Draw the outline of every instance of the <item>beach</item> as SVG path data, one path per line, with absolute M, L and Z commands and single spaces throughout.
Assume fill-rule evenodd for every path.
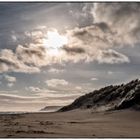
M 128 109 L 130 110 L 111 111 L 105 112 L 92 112 L 92 110 L 82 110 L 78 109 L 76 110 L 65 112 L 56 112 L 48 113 L 42 112 L 34 113 L 12 114 L 1 114 L 0 117 L 0 137 L 3 138 L 10 138 L 8 137 L 15 138 L 92 138 L 90 137 L 99 138 L 127 138 L 134 137 L 132 138 L 140 137 L 140 112 Z

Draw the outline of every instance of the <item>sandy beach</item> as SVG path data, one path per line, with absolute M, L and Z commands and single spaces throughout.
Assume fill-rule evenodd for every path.
M 94 113 L 90 110 L 76 110 L 72 111 L 65 112 L 45 113 L 38 113 L 16 114 L 4 114 L 0 115 L 0 137 L 3 138 L 13 137 L 14 138 L 43 138 L 43 137 L 47 138 L 51 137 L 58 138 L 64 138 L 62 137 L 71 138 L 85 138 L 96 137 L 94 138 L 115 137 L 120 138 L 127 137 L 125 138 L 134 137 L 140 137 L 140 113 L 139 111 L 129 110 L 123 110 L 119 111 L 107 112 Z

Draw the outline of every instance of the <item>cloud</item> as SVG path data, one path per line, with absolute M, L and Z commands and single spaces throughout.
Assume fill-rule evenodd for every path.
M 67 61 L 71 61 L 75 63 L 82 61 L 88 62 L 92 61 L 96 61 L 100 63 L 108 63 L 112 64 L 125 63 L 129 63 L 130 59 L 126 55 L 119 53 L 114 50 L 116 47 L 123 46 L 127 46 L 131 45 L 132 46 L 137 43 L 140 43 L 140 26 L 139 28 L 140 23 L 140 19 L 139 14 L 140 10 L 140 4 L 138 3 L 109 3 L 111 4 L 105 3 L 96 3 L 93 7 L 92 15 L 94 20 L 92 25 L 79 28 L 78 27 L 67 31 L 67 35 L 69 39 L 69 43 L 62 48 L 68 54 L 63 58 L 65 58 L 65 62 Z M 109 56 L 106 55 L 108 54 Z
M 11 93 L 13 93 L 15 92 L 13 91 L 9 91 L 11 92 L 8 91 L 4 91 L 4 94 L 3 91 L 0 91 L 1 95 L 0 93 L 0 99 L 4 101 L 5 100 L 10 100 L 14 102 L 17 98 L 20 102 L 20 100 L 24 100 L 25 99 L 29 100 L 31 99 L 29 98 L 34 99 L 30 97 L 15 95 Z M 8 94 L 8 92 L 9 92 L 10 93 L 12 94 Z
M 13 83 L 8 83 L 7 86 L 9 87 L 11 87 L 15 84 Z
M 35 93 L 34 95 L 41 96 L 47 96 L 52 93 L 55 93 L 57 91 L 46 89 L 42 89 L 38 87 L 32 86 L 24 88 L 28 91 Z
M 3 77 L 6 81 L 7 83 L 8 81 L 7 86 L 10 87 L 14 86 L 14 85 L 16 81 L 16 77 L 14 77 L 6 74 L 4 75 L 3 76 Z M 1 81 L 1 83 L 2 83 L 2 82 Z
M 16 43 L 17 39 L 16 35 L 12 34 L 14 35 L 11 35 L 11 38 L 14 43 L 15 41 Z
M 76 63 L 80 61 L 87 63 L 93 61 L 100 63 L 111 63 L 109 64 L 127 63 L 131 61 L 126 55 L 116 52 L 114 48 L 121 46 L 126 46 L 133 45 L 140 42 L 140 19 L 139 15 L 140 11 L 140 4 L 138 3 L 96 3 L 92 4 L 85 4 L 82 7 L 82 12 L 74 15 L 78 17 L 76 18 L 83 17 L 90 17 L 93 21 L 92 25 L 77 27 L 72 29 L 68 29 L 63 35 L 68 37 L 68 44 L 59 48 L 53 50 L 49 50 L 46 43 L 45 45 L 44 43 L 47 38 L 46 36 L 49 29 L 44 26 L 33 29 L 29 31 L 25 31 L 19 35 L 15 31 L 13 34 L 13 39 L 18 36 L 18 41 L 19 45 L 17 45 L 15 51 L 8 49 L 4 49 L 0 51 L 0 73 L 8 71 L 30 73 L 40 72 L 42 67 L 55 64 L 64 64 L 68 62 Z M 54 73 L 60 73 L 56 70 L 50 71 Z M 93 6 L 92 11 L 90 10 Z
M 111 71 L 106 72 L 109 74 L 107 75 L 111 75 L 115 72 Z
M 78 90 L 82 90 L 82 87 L 80 86 L 76 86 L 75 89 Z
M 8 75 L 4 75 L 4 77 L 7 81 L 12 83 L 15 82 L 16 82 L 16 77 L 15 77 Z
M 8 111 L 38 111 L 42 108 L 44 108 L 46 106 L 52 105 L 52 104 L 57 106 L 58 105 L 62 106 L 66 105 L 70 103 L 76 98 L 77 98 L 76 96 L 70 97 L 71 96 L 67 97 L 58 98 L 60 97 L 55 98 L 51 98 L 50 96 L 50 98 L 44 97 L 38 98 L 40 97 L 30 97 L 14 95 L 0 94 L 0 110 L 3 111 L 7 112 Z
M 50 100 L 57 99 L 61 100 L 61 98 L 68 97 L 66 98 L 71 97 L 75 97 L 76 95 L 76 97 L 80 95 L 80 94 L 71 93 L 71 94 L 58 93 L 52 92 L 48 92 L 49 90 L 48 91 L 45 89 L 41 89 L 41 92 L 44 91 L 46 92 L 43 94 L 41 94 L 45 96 L 35 96 L 37 95 L 30 96 L 26 96 L 18 95 L 16 94 L 17 90 L 16 92 L 12 90 L 10 91 L 0 91 L 1 94 L 0 95 L 1 98 L 0 99 L 8 99 L 14 102 L 17 98 L 20 104 L 21 103 L 23 102 L 21 101 L 25 101 L 25 103 L 27 102 L 31 102 L 32 99 L 33 102 L 40 101 L 38 102 L 43 102 L 50 99 Z M 30 87 L 28 89 L 30 92 Z M 32 91 L 35 92 L 36 94 L 36 91 Z
M 43 88 L 45 89 L 42 89 L 38 87 L 29 86 L 31 87 L 26 87 L 26 90 L 30 92 L 34 93 L 34 96 L 39 98 L 43 98 L 43 97 L 47 99 L 58 99 L 60 100 L 66 98 L 68 99 L 71 98 L 75 99 L 73 98 L 77 97 L 81 95 L 81 92 L 75 93 L 77 92 L 73 92 L 73 90 L 70 91 L 65 88 L 67 92 L 64 92 L 62 88 L 62 92 L 55 90 L 47 89 Z M 74 90 L 77 91 L 81 90 L 82 88 L 80 86 L 76 86 Z M 68 94 L 66 93 L 71 92 Z M 64 82 L 63 85 L 65 85 Z
M 36 67 L 26 65 L 23 61 L 19 60 L 21 59 L 19 58 L 18 57 L 12 50 L 8 49 L 2 49 L 0 52 L 0 70 L 1 74 L 3 72 L 11 71 L 18 72 L 30 73 L 39 72 L 40 70 Z
M 93 81 L 99 80 L 98 79 L 94 77 L 90 79 L 92 80 Z
M 92 8 L 92 4 L 88 3 L 84 3 L 86 2 L 82 3 L 79 3 L 81 4 L 77 3 L 73 4 L 71 2 L 71 7 L 73 8 L 69 10 L 69 14 L 73 17 L 73 22 L 77 22 L 75 23 L 79 26 L 83 26 L 81 27 L 88 25 L 86 24 L 91 24 L 93 19 L 91 12 L 90 12 Z
M 0 81 L 1 79 L 0 84 L 2 85 L 3 84 L 3 80 L 8 84 L 6 85 L 10 88 L 13 87 L 17 80 L 16 77 L 5 74 L 4 74 L 0 76 Z M 3 92 L 2 90 L 1 92 Z
M 51 68 L 47 71 L 50 73 L 54 73 L 59 74 L 57 73 L 62 73 L 66 70 L 62 69 L 59 69 Z
M 54 102 L 52 101 L 56 101 L 55 104 L 56 102 L 58 106 L 59 102 L 60 102 L 61 104 L 64 99 L 69 101 L 70 100 L 72 100 L 73 98 L 73 100 L 82 95 L 82 93 L 80 92 L 82 88 L 79 86 L 74 87 L 76 88 L 71 88 L 75 90 L 73 91 L 74 90 L 69 91 L 71 90 L 67 90 L 66 86 L 65 88 L 65 92 L 62 88 L 62 92 L 60 89 L 60 91 L 47 89 L 41 89 L 38 87 L 29 87 L 27 88 L 26 86 L 26 90 L 31 92 L 35 94 L 33 95 L 37 95 L 34 97 L 38 97 L 38 100 L 44 102 L 47 100 L 47 103 L 51 101 Z
M 68 31 L 69 39 L 70 37 L 70 42 L 64 49 L 68 54 L 69 47 L 72 51 L 76 48 L 83 50 L 81 54 L 81 58 L 79 55 L 79 51 L 74 52 L 73 55 L 74 55 L 73 59 L 77 59 L 76 63 L 77 62 L 81 60 L 85 60 L 85 62 L 94 61 L 96 61 L 100 63 L 109 63 L 111 64 L 126 63 L 130 62 L 130 59 L 126 56 L 113 50 L 113 48 L 120 46 L 129 46 L 127 45 L 133 46 L 137 43 L 140 43 L 140 19 L 139 15 L 140 11 L 140 4 L 138 3 L 94 3 L 92 12 L 91 12 L 93 16 L 93 23 L 92 25 L 80 28 L 76 28 Z M 107 54 L 109 54 L 108 58 Z
M 46 51 L 44 47 L 33 44 L 29 44 L 26 48 L 26 46 L 18 45 L 16 49 L 16 55 L 19 56 L 22 62 L 27 64 L 32 65 L 36 67 L 40 67 L 45 65 L 47 64 L 46 55 Z
M 104 47 L 102 48 L 108 47 L 106 48 L 111 47 L 108 45 L 112 43 L 112 34 L 108 28 L 107 27 L 106 31 L 102 28 L 98 25 L 100 24 L 93 24 L 93 25 L 80 28 L 75 28 L 71 30 L 68 31 L 69 38 L 70 42 L 69 40 L 69 45 L 74 46 L 78 46 L 76 47 L 80 46 L 79 44 L 81 43 L 81 46 L 88 46 L 88 48 L 97 48 L 97 47 L 101 48 Z
M 80 54 L 85 53 L 85 50 L 84 49 L 79 47 L 78 49 L 78 47 L 74 47 L 72 48 L 64 46 L 63 48 L 68 54 L 72 54 L 73 55 L 79 53 Z
M 42 101 L 41 98 L 35 97 L 24 96 L 14 95 L 16 93 L 11 90 L 9 91 L 0 91 L 1 95 L 0 93 L 0 110 L 3 111 L 30 111 L 28 110 L 32 111 L 34 110 L 38 111 L 41 107 L 39 106 L 42 105 L 44 103 L 45 106 L 45 101 Z
M 93 13 L 94 23 L 100 23 L 102 22 L 106 24 L 114 34 L 115 38 L 115 43 L 120 44 L 128 44 L 132 45 L 136 43 L 139 43 L 140 37 L 140 15 L 139 17 L 140 9 L 140 4 L 135 2 L 133 3 L 95 3 L 93 9 Z
M 49 87 L 54 87 L 61 86 L 65 86 L 69 84 L 68 81 L 67 81 L 63 79 L 50 79 L 52 80 L 47 80 L 46 83 Z
M 41 67 L 54 64 L 56 63 L 59 64 L 63 64 L 67 62 L 71 62 L 76 63 L 80 61 L 83 61 L 88 62 L 96 60 L 99 50 L 102 49 L 108 48 L 111 46 L 112 40 L 112 34 L 109 29 L 106 25 L 102 23 L 97 23 L 99 24 L 92 24 L 94 25 L 79 28 L 75 28 L 71 30 L 67 30 L 67 33 L 64 35 L 68 37 L 68 44 L 65 45 L 60 48 L 54 50 L 50 50 L 46 47 L 47 45 L 48 44 L 44 44 L 45 40 L 45 34 L 47 34 L 47 31 L 42 32 L 44 31 L 39 30 L 26 33 L 28 37 L 32 40 L 32 43 L 27 43 L 24 45 L 18 45 L 16 49 L 16 55 L 22 62 L 28 66 L 31 66 L 40 70 Z
M 42 90 L 40 88 L 31 86 L 27 88 L 27 86 L 25 89 L 30 91 L 33 92 L 40 92 Z
M 110 49 L 109 50 L 105 50 L 101 51 L 100 52 L 97 58 L 98 62 L 101 63 L 115 64 L 124 63 L 129 63 L 130 61 L 128 57 L 123 54 L 120 53 L 114 50 Z
M 85 62 L 96 61 L 99 63 L 106 63 L 115 64 L 122 63 L 126 63 L 130 62 L 129 58 L 126 56 L 120 53 L 119 53 L 112 49 L 110 48 L 115 48 L 115 46 L 113 46 L 114 42 L 114 37 L 112 32 L 111 32 L 109 27 L 104 23 L 97 23 L 90 26 L 85 27 L 81 28 L 76 28 L 70 31 L 70 30 L 68 31 L 69 39 L 70 39 L 69 44 L 65 45 L 62 49 L 63 49 L 67 52 L 67 56 L 65 58 L 66 60 L 70 60 L 74 62 L 77 62 L 81 60 L 84 60 Z M 70 57 L 71 55 L 71 59 Z

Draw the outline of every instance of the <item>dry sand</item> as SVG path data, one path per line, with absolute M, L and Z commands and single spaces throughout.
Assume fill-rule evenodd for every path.
M 51 113 L 32 113 L 17 115 L 16 114 L 12 115 L 0 115 L 0 137 L 14 137 L 23 138 L 27 137 L 30 138 L 34 137 L 38 138 L 49 137 L 60 137 L 58 138 L 66 137 L 77 138 L 75 137 L 84 138 L 97 137 L 95 138 L 104 137 L 140 137 L 140 112 L 138 111 L 129 110 L 125 110 L 109 112 L 96 113 L 92 113 L 91 110 L 75 110 L 75 111 Z

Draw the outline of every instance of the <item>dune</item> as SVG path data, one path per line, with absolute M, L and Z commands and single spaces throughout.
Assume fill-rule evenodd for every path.
M 140 106 L 140 80 L 136 79 L 126 84 L 116 85 L 111 85 L 92 92 L 82 96 L 78 98 L 71 104 L 67 106 L 62 107 L 59 111 L 61 112 L 66 111 L 77 109 L 77 108 L 82 109 L 92 108 L 95 111 L 100 111 L 117 110 L 131 108 L 139 110 Z

